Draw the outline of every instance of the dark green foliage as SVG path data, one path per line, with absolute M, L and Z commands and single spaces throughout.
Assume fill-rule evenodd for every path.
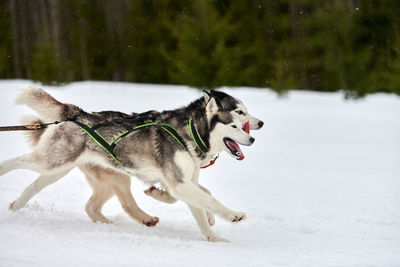
M 58 81 L 59 68 L 59 64 L 54 45 L 50 43 L 38 43 L 33 50 L 31 54 L 31 60 L 30 58 L 31 66 L 31 78 L 34 80 L 38 80 L 44 83 L 48 84 L 52 82 Z
M 213 88 L 221 86 L 243 86 L 270 87 L 279 92 L 284 92 L 289 89 L 308 89 L 320 91 L 344 90 L 347 97 L 357 97 L 376 92 L 392 92 L 400 94 L 400 1 L 394 0 L 299 0 L 262 0 L 244 1 L 222 0 L 201 0 L 197 1 L 171 0 L 160 1 L 152 0 L 120 0 L 112 1 L 102 0 L 70 1 L 48 0 L 39 1 L 23 0 L 0 1 L 0 78 L 26 78 L 48 83 L 68 82 L 78 80 L 107 80 L 151 83 L 182 84 L 202 88 Z
M 12 29 L 10 23 L 10 17 L 7 8 L 6 4 L 3 0 L 0 4 L 0 63 L 0 77 L 14 77 L 19 78 L 20 74 L 14 71 L 15 67 L 13 63 L 14 59 L 13 58 L 13 53 L 11 44 L 12 44 Z

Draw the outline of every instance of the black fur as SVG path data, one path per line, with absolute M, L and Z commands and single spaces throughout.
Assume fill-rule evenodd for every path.
M 97 130 L 110 141 L 126 130 L 118 124 L 123 123 L 133 127 L 147 123 L 156 122 L 169 124 L 176 128 L 179 135 L 185 140 L 193 142 L 192 138 L 187 130 L 189 119 L 192 118 L 194 124 L 206 146 L 207 150 L 203 151 L 196 146 L 195 150 L 198 157 L 204 159 L 207 155 L 210 145 L 210 133 L 218 122 L 227 124 L 233 121 L 229 112 L 237 108 L 238 101 L 231 96 L 225 93 L 217 91 L 210 91 L 209 95 L 216 100 L 220 112 L 213 117 L 209 127 L 205 111 L 207 103 L 203 97 L 194 101 L 187 106 L 177 109 L 160 112 L 153 110 L 142 113 L 135 113 L 129 114 L 113 111 L 107 111 L 88 113 L 81 110 L 78 116 L 75 109 L 70 115 L 69 119 L 78 121 L 91 126 L 101 124 L 102 127 Z M 139 137 L 156 136 L 154 145 L 158 153 L 159 157 L 163 157 L 163 155 L 170 155 L 176 151 L 184 149 L 181 145 L 164 130 L 156 126 L 142 129 L 138 133 L 134 133 Z M 115 154 L 122 153 L 123 148 L 117 144 L 115 150 Z M 126 167 L 134 167 L 135 163 L 133 162 L 122 162 Z M 159 162 L 167 162 L 165 158 L 159 158 Z
M 236 109 L 237 108 L 237 104 L 239 104 L 238 100 L 237 100 L 231 96 L 223 92 L 219 91 L 211 90 L 210 92 L 210 96 L 215 98 L 221 109 L 227 111 L 232 111 Z

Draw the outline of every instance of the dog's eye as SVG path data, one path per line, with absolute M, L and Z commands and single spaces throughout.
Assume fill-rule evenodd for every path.
M 237 128 L 237 126 L 235 125 L 231 125 L 232 128 Z
M 240 115 L 244 114 L 244 112 L 240 110 L 235 112 Z

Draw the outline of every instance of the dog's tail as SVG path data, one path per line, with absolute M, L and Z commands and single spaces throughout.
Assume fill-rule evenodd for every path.
M 31 145 L 35 145 L 38 143 L 41 136 L 44 133 L 45 129 L 40 129 L 38 130 L 26 131 L 24 132 L 25 136 L 28 140 Z M 21 118 L 21 124 L 26 125 L 32 125 L 37 123 L 42 124 L 44 123 L 36 116 L 34 115 L 28 115 Z
M 34 110 L 45 123 L 50 123 L 55 121 L 59 121 L 72 120 L 76 119 L 82 110 L 78 107 L 74 105 L 70 104 L 61 103 L 46 92 L 42 89 L 35 87 L 30 87 L 21 92 L 16 99 L 16 104 L 24 104 L 28 106 Z

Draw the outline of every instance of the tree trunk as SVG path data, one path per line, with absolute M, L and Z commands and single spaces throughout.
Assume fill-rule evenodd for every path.
M 25 1 L 20 1 L 24 4 L 22 4 L 17 7 L 19 10 L 19 18 L 18 18 L 21 28 L 21 37 L 22 35 L 21 41 L 23 56 L 23 61 L 25 72 L 24 78 L 26 78 L 30 79 L 31 77 L 30 55 L 30 47 L 29 45 L 31 40 L 30 39 L 30 32 L 29 27 L 27 10 Z M 28 11 L 31 12 L 33 11 Z
M 11 16 L 12 22 L 12 44 L 13 56 L 14 68 L 15 78 L 22 78 L 20 63 L 19 49 L 18 26 L 17 19 L 18 15 L 17 13 L 16 2 L 13 0 L 9 0 L 9 8 Z

